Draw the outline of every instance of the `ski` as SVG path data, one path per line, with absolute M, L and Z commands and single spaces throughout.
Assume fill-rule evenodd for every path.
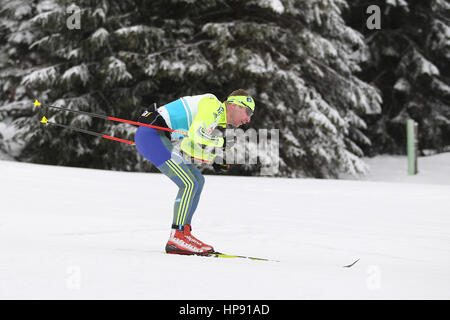
M 166 252 L 165 254 L 173 255 L 190 256 L 206 257 L 221 258 L 229 258 L 234 259 L 232 258 L 241 259 L 245 259 L 257 261 L 264 261 L 279 262 L 281 261 L 270 259 L 254 257 L 239 255 L 234 255 L 226 254 L 218 252 L 214 252 L 198 254 L 194 253 L 185 253 L 181 252 L 177 253 L 168 253 Z
M 213 252 L 211 253 L 207 253 L 206 255 L 202 254 L 201 256 L 211 257 L 220 258 L 236 258 L 253 260 L 260 261 L 266 261 L 279 262 L 281 261 L 263 258 L 251 257 L 250 256 L 234 255 L 226 254 L 218 252 Z

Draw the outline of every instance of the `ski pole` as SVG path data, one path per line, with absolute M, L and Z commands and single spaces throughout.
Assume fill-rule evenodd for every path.
M 51 106 L 43 105 L 36 99 L 34 103 L 35 107 L 41 106 L 45 108 L 50 108 L 71 112 L 86 115 L 93 117 L 99 118 L 104 120 L 108 120 L 118 122 L 128 123 L 133 125 L 142 126 L 153 128 L 158 130 L 162 130 L 166 131 L 179 133 L 184 135 L 188 135 L 188 133 L 184 131 L 177 130 L 151 125 L 133 121 L 118 118 L 107 116 L 97 114 L 83 111 L 68 109 L 70 108 L 66 108 L 55 106 Z
M 79 128 L 67 125 L 51 122 L 44 116 L 41 121 L 41 123 L 46 124 L 48 124 L 64 128 L 69 129 L 83 133 L 99 137 L 116 141 L 126 143 L 131 145 L 135 145 L 135 142 L 123 139 L 118 138 L 104 134 L 92 131 Z

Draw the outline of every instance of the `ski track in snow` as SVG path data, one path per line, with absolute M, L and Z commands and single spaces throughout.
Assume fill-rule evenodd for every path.
M 162 174 L 118 172 L 38 165 L 0 160 L 0 299 L 338 299 L 450 299 L 450 180 L 444 176 L 449 173 L 450 153 L 422 160 L 422 175 L 411 177 L 401 175 L 400 158 L 388 157 L 371 160 L 372 173 L 364 180 L 328 180 L 206 176 L 206 183 L 193 223 L 193 233 L 220 252 L 279 260 L 278 262 L 168 255 L 163 252 L 170 230 L 173 202 L 178 188 Z M 210 278 L 221 284 L 211 286 Z M 344 268 L 358 260 L 352 267 Z

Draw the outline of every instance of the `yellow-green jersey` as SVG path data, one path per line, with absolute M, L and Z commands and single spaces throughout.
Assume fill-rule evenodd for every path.
M 221 102 L 212 94 L 204 94 L 195 96 L 186 96 L 161 107 L 157 110 L 164 119 L 169 128 L 176 130 L 189 132 L 187 137 L 178 133 L 172 133 L 172 139 L 176 139 L 183 138 L 181 145 L 181 150 L 193 158 L 210 163 L 214 160 L 215 155 L 203 149 L 208 146 L 217 147 L 223 147 L 224 143 L 224 138 L 212 135 L 213 130 L 217 127 L 226 127 L 226 110 L 225 105 Z

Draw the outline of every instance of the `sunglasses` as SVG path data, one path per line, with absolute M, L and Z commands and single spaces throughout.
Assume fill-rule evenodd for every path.
M 247 116 L 252 116 L 254 113 L 254 111 L 248 107 L 245 107 L 246 112 Z
M 247 116 L 251 116 L 255 113 L 254 112 L 247 104 L 240 100 L 235 99 L 231 99 L 227 102 L 233 103 L 242 107 L 246 109 L 246 112 Z

